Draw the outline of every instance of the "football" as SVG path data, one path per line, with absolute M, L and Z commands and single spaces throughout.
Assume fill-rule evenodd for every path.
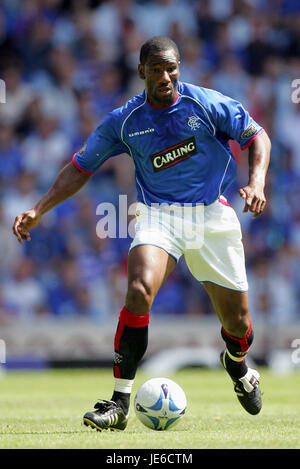
M 135 412 L 139 420 L 146 426 L 154 430 L 168 430 L 177 424 L 185 414 L 187 403 L 185 393 L 179 385 L 170 379 L 160 377 L 150 379 L 140 386 L 135 396 L 134 403 Z

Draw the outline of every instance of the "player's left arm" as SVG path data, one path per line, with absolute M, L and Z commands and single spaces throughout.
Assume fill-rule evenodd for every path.
M 239 189 L 239 194 L 245 201 L 244 212 L 253 212 L 253 219 L 260 215 L 264 209 L 266 204 L 266 200 L 264 192 L 266 175 L 270 159 L 271 142 L 267 134 L 263 128 L 251 118 L 248 112 L 241 103 L 236 100 L 224 95 L 218 91 L 202 88 L 199 92 L 199 98 L 205 105 L 211 118 L 211 122 L 217 131 L 221 131 L 231 139 L 235 140 L 239 143 L 242 150 L 249 148 L 249 180 L 247 185 Z
M 265 181 L 270 159 L 271 143 L 267 134 L 264 130 L 255 138 L 249 147 L 249 180 L 247 185 L 239 189 L 239 195 L 245 200 L 245 204 L 243 212 L 247 212 L 249 211 L 253 213 L 253 218 L 255 218 L 263 212 L 266 204 L 266 199 L 264 191 L 265 185 Z

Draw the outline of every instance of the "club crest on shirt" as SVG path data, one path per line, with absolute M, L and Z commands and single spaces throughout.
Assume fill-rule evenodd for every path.
M 154 154 L 150 156 L 154 172 L 158 172 L 162 170 L 166 169 L 192 156 L 197 152 L 196 143 L 195 137 L 191 137 L 174 145 Z
M 242 132 L 241 137 L 243 139 L 247 139 L 253 136 L 257 133 L 259 129 L 258 128 L 255 124 L 252 123 Z
M 201 119 L 199 117 L 192 114 L 186 119 L 187 121 L 187 123 L 192 130 L 196 130 L 201 127 Z

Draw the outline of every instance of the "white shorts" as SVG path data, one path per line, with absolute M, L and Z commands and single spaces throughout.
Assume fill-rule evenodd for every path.
M 210 282 L 232 290 L 241 291 L 248 291 L 248 286 L 245 265 L 245 260 L 240 223 L 234 210 L 227 202 L 225 198 L 221 196 L 219 200 L 208 206 L 198 205 L 194 207 L 174 205 L 151 207 L 139 202 L 136 208 L 136 216 L 135 235 L 129 250 L 139 245 L 149 244 L 157 246 L 163 249 L 178 261 L 183 254 L 187 265 L 194 278 L 201 282 Z

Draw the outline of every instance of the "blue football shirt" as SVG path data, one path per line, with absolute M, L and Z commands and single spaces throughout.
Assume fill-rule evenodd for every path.
M 146 204 L 157 203 L 201 204 L 209 205 L 219 198 L 236 177 L 237 167 L 228 142 L 232 138 L 239 143 L 243 150 L 264 130 L 252 118 L 240 103 L 216 91 L 178 81 L 178 96 L 174 103 L 161 109 L 152 107 L 147 100 L 145 91 L 129 100 L 125 105 L 111 112 L 88 138 L 83 148 L 73 156 L 73 162 L 77 168 L 86 173 L 92 174 L 109 158 L 125 152 L 131 156 L 135 164 L 137 200 Z

